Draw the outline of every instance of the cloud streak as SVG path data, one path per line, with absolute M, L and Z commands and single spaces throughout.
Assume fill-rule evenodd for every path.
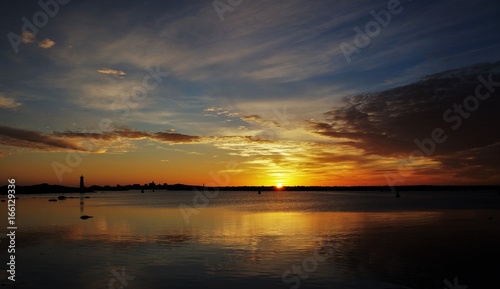
M 56 43 L 48 38 L 43 40 L 38 43 L 38 47 L 45 49 L 47 49 L 53 47 Z
M 7 126 L 0 126 L 0 144 L 7 146 L 30 148 L 49 151 L 53 150 L 68 149 L 72 150 L 85 151 L 86 149 L 70 141 L 50 135 L 35 131 L 9 127 Z
M 6 97 L 1 94 L 0 95 L 0 109 L 14 109 L 22 105 L 21 104 L 21 103 L 16 101 L 15 99 L 10 97 Z
M 115 70 L 107 68 L 103 68 L 98 70 L 97 71 L 102 74 L 106 74 L 119 77 L 124 76 L 127 74 L 123 71 Z

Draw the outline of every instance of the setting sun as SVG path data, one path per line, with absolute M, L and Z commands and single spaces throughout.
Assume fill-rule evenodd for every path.
M 283 184 L 282 183 L 278 183 L 276 186 L 276 188 L 280 189 L 283 188 Z

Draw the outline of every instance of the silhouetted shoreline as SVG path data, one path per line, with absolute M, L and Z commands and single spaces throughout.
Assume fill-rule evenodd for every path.
M 78 187 L 71 187 L 58 185 L 40 184 L 39 185 L 23 186 L 16 186 L 16 194 L 36 194 L 73 193 L 82 193 L 122 191 L 139 190 L 144 190 L 148 193 L 171 191 L 211 190 L 215 187 L 207 187 L 203 186 L 179 184 L 169 185 L 165 184 L 152 186 L 148 185 L 140 185 L 136 184 L 132 185 L 102 186 L 90 186 L 82 190 Z M 385 191 L 389 192 L 392 191 L 390 186 L 287 186 L 279 189 L 274 186 L 225 186 L 223 187 L 216 187 L 221 191 L 290 191 Z M 412 186 L 398 186 L 392 189 L 400 192 L 409 191 L 471 191 L 500 190 L 500 186 L 491 185 L 477 186 L 444 186 L 422 185 L 416 185 Z M 7 186 L 1 186 L 0 195 L 7 195 Z

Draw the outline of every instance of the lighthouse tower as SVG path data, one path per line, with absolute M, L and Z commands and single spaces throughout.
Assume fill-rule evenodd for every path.
M 82 192 L 85 188 L 84 183 L 84 178 L 82 174 L 80 177 L 80 189 Z

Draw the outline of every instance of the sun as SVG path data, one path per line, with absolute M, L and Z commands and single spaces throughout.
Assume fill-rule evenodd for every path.
M 282 183 L 278 183 L 276 186 L 277 189 L 279 189 L 283 188 L 283 184 Z

